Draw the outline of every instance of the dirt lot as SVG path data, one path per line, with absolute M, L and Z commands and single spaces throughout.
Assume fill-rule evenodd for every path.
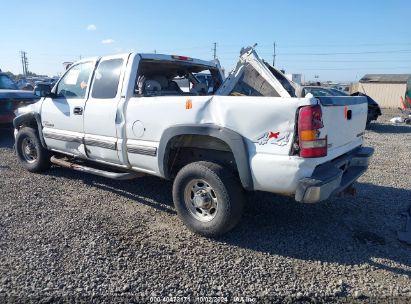
M 397 241 L 396 232 L 404 228 L 405 219 L 401 214 L 411 205 L 411 126 L 388 124 L 395 112 L 389 112 L 366 133 L 366 144 L 377 148 L 370 170 L 357 182 L 357 196 L 333 199 L 327 202 L 313 205 L 298 204 L 291 199 L 264 193 L 250 193 L 242 222 L 232 233 L 218 240 L 205 239 L 189 232 L 177 217 L 172 202 L 171 183 L 154 177 L 119 182 L 54 167 L 44 175 L 28 173 L 19 167 L 12 149 L 13 141 L 11 130 L 0 130 L 0 301 L 36 302 L 73 301 L 102 302 L 158 302 L 170 300 L 203 301 L 290 301 L 314 299 L 336 301 L 353 298 L 363 301 L 395 297 L 403 302 L 411 301 L 411 247 Z

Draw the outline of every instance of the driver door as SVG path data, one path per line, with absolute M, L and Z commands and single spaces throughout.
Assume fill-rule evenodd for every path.
M 84 134 L 84 122 L 83 115 L 86 101 L 88 97 L 90 84 L 93 72 L 97 59 L 92 59 L 79 62 L 72 66 L 66 72 L 55 87 L 53 97 L 46 97 L 43 102 L 41 112 L 44 139 L 49 148 L 58 151 L 74 155 L 82 156 L 86 156 L 83 142 Z

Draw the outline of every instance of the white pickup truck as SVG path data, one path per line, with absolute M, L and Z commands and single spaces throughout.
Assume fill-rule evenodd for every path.
M 258 190 L 293 196 L 297 202 L 312 203 L 324 200 L 347 189 L 366 171 L 373 149 L 362 147 L 367 114 L 367 100 L 362 97 L 333 97 L 315 98 L 310 94 L 300 99 L 299 87 L 285 78 L 283 74 L 261 60 L 252 48 L 243 49 L 237 66 L 224 81 L 218 61 L 204 61 L 182 56 L 133 53 L 81 60 L 70 67 L 57 83 L 54 88 L 36 103 L 20 109 L 14 121 L 17 158 L 27 170 L 34 172 L 44 171 L 54 164 L 115 179 L 133 179 L 147 174 L 173 180 L 173 200 L 179 216 L 192 231 L 207 236 L 215 236 L 227 232 L 237 224 L 241 216 L 244 203 L 244 189 L 249 191 Z M 197 73 L 208 74 L 208 85 L 196 78 Z M 177 83 L 188 82 L 189 88 L 182 90 Z

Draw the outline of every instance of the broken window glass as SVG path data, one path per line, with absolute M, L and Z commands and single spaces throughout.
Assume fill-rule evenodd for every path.
M 221 84 L 221 77 L 218 68 L 206 65 L 175 61 L 155 60 L 142 60 L 140 64 L 135 91 L 138 95 L 149 96 L 167 96 L 182 95 L 180 96 L 212 95 L 218 88 Z M 197 76 L 204 78 L 198 80 Z

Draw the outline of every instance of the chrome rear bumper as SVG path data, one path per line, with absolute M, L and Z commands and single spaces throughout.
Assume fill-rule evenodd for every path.
M 373 148 L 365 147 L 360 147 L 338 158 L 317 167 L 314 171 L 311 177 L 300 179 L 295 196 L 295 200 L 299 202 L 309 203 L 313 203 L 325 200 L 331 196 L 339 193 L 343 191 L 359 178 L 367 169 L 374 150 Z

